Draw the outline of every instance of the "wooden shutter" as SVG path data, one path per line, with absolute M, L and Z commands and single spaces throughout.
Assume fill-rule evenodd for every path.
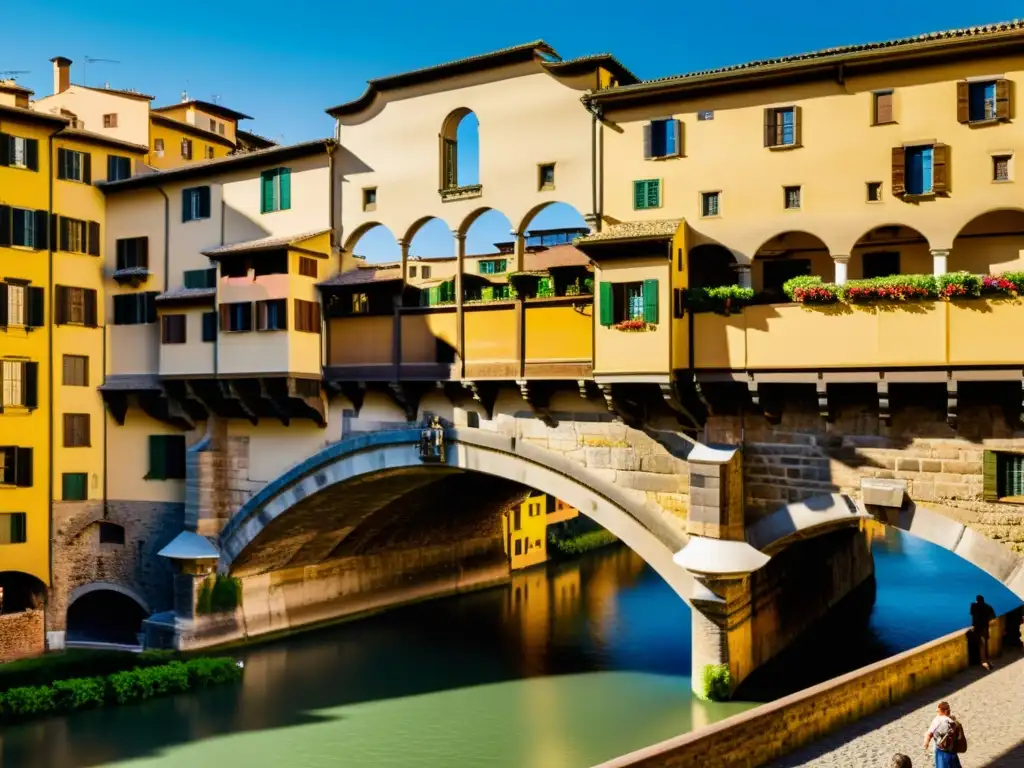
M 55 317 L 54 321 L 57 326 L 67 322 L 68 308 L 69 299 L 68 296 L 68 288 L 64 286 L 58 285 L 55 288 Z
M 87 228 L 87 253 L 92 256 L 100 256 L 100 223 L 93 221 L 89 221 Z
M 38 406 L 38 362 L 26 362 L 24 365 L 24 378 L 23 382 L 24 390 L 24 405 L 30 408 L 34 408 Z
M 966 123 L 970 122 L 969 82 L 964 81 L 960 81 L 956 83 L 957 91 L 957 120 L 961 123 Z
M 646 208 L 647 192 L 647 181 L 634 181 L 634 209 L 638 210 Z
M 161 435 L 149 435 L 149 470 L 145 479 L 164 480 L 167 476 L 167 456 L 165 438 Z
M 13 144 L 12 137 L 6 133 L 0 132 L 0 167 L 5 167 L 9 166 L 13 155 Z
M 290 179 L 291 173 L 289 168 L 281 168 L 279 171 L 279 191 L 280 195 L 279 206 L 279 210 L 288 210 L 291 206 L 291 196 Z
M 274 210 L 274 181 L 275 171 L 264 171 L 261 175 L 261 213 L 266 213 Z
M 21 487 L 31 487 L 33 484 L 33 449 L 25 447 L 16 447 L 14 451 L 15 457 L 15 485 Z
M 155 299 L 159 292 L 146 292 L 142 297 L 144 304 L 144 313 L 143 315 L 145 323 L 156 323 L 157 317 Z
M 196 191 L 193 189 L 184 189 L 182 192 L 182 222 L 187 222 L 191 220 L 191 202 L 192 196 Z
M 67 179 L 67 164 L 68 150 L 59 147 L 58 152 L 58 157 L 57 178 L 61 180 Z
M 38 171 L 38 140 L 34 139 L 25 139 L 26 149 L 26 165 L 29 170 L 34 171 Z
M 116 260 L 115 264 L 116 270 L 122 270 L 127 268 L 127 250 L 128 240 L 124 239 L 118 239 L 116 242 Z
M 457 142 L 453 139 L 443 138 L 443 187 L 447 189 L 457 187 L 458 178 L 457 173 Z
M 802 146 L 802 107 L 798 106 L 792 108 L 793 112 L 794 134 L 794 146 Z
M 8 287 L 6 282 L 0 282 L 0 327 L 7 328 L 9 320 L 8 313 Z
M 658 283 L 658 279 L 647 279 L 643 281 L 643 309 L 645 322 L 657 324 L 659 311 Z
M 45 250 L 49 248 L 49 216 L 46 210 L 36 210 L 34 213 L 34 247 L 39 250 Z
M 70 249 L 70 224 L 69 220 L 62 216 L 59 218 L 59 244 L 58 249 L 67 253 Z
M 87 184 L 92 184 L 91 161 L 91 153 L 86 152 L 82 154 L 82 181 Z
M 164 437 L 165 445 L 166 477 L 169 479 L 186 479 L 186 450 L 185 437 L 182 435 L 169 435 Z
M 643 155 L 644 159 L 653 159 L 652 136 L 652 132 L 653 128 L 652 123 L 649 122 L 643 125 Z
M 209 186 L 199 187 L 199 193 L 200 201 L 199 205 L 200 211 L 200 217 L 205 218 L 209 218 L 211 215 L 211 191 Z
M 45 325 L 45 309 L 44 291 L 43 287 L 29 286 L 26 292 L 27 307 L 28 325 L 32 327 L 41 327 Z
M 614 308 L 612 283 L 603 281 L 599 283 L 599 308 L 600 324 L 604 326 L 610 326 L 614 324 Z
M 97 292 L 92 289 L 84 289 L 84 324 L 88 327 L 97 327 Z
M 935 144 L 933 147 L 933 166 L 932 191 L 937 194 L 948 194 L 950 188 L 949 167 L 949 146 L 944 144 Z
M 202 342 L 211 342 L 215 341 L 217 333 L 217 312 L 205 312 L 202 316 Z
M 998 478 L 997 474 L 998 466 L 998 457 L 995 451 L 984 450 L 983 455 L 983 499 L 987 501 L 998 501 L 999 497 Z
M 893 92 L 875 93 L 875 110 L 874 121 L 876 125 L 889 123 L 893 121 Z
M 11 246 L 12 229 L 11 225 L 12 219 L 12 210 L 10 206 L 4 205 L 0 205 L 0 246 Z
M 774 109 L 766 108 L 764 111 L 764 147 L 770 147 L 776 145 L 776 113 Z
M 661 179 L 657 180 L 648 180 L 646 187 L 646 203 L 645 208 L 659 208 L 662 206 L 661 191 Z
M 135 239 L 136 247 L 136 266 L 143 268 L 148 269 L 149 265 L 148 255 L 148 236 L 144 236 Z
M 677 119 L 672 119 L 669 124 L 669 139 L 673 148 L 671 155 L 678 157 L 683 155 L 683 148 L 682 144 L 683 134 L 682 122 Z
M 904 195 L 906 190 L 905 183 L 905 170 L 906 164 L 904 147 L 893 147 L 891 152 L 892 162 L 892 173 L 891 188 L 894 195 Z
M 221 304 L 219 308 L 220 330 L 223 331 L 231 331 L 230 322 L 231 317 L 230 312 L 230 304 Z
M 996 118 L 1002 120 L 1009 120 L 1011 117 L 1011 82 L 1005 79 L 1000 79 L 995 82 L 996 98 Z

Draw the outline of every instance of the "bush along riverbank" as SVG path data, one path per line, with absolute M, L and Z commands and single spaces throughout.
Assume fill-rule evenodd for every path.
M 579 517 L 548 527 L 548 547 L 549 553 L 557 557 L 574 557 L 619 541 L 616 536 L 584 516 Z
M 53 714 L 60 714 L 86 709 L 135 703 L 161 696 L 235 682 L 241 679 L 243 669 L 231 658 L 217 657 L 174 661 L 157 665 L 139 665 L 103 676 L 77 677 L 55 680 L 47 684 L 11 687 L 0 693 L 0 724 Z

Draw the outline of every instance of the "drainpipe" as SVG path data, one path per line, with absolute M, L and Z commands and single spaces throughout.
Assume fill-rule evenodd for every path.
M 55 561 L 54 538 L 54 494 L 53 489 L 54 479 L 54 403 L 53 399 L 54 387 L 53 382 L 54 370 L 53 359 L 54 345 L 53 340 L 55 312 L 53 299 L 54 295 L 54 228 L 52 224 L 54 213 L 54 138 L 59 129 L 48 136 L 48 208 L 49 214 L 47 222 L 48 262 L 47 291 L 47 301 L 50 311 L 47 321 L 48 347 L 48 437 L 47 444 L 48 460 L 47 474 L 48 518 L 48 544 L 49 550 L 48 581 L 52 590 L 54 584 Z M 44 610 L 44 639 L 50 624 L 48 612 Z
M 167 292 L 169 284 L 169 197 L 162 187 L 157 186 L 157 191 L 164 197 L 164 269 L 163 292 Z
M 591 101 L 591 94 L 587 94 L 582 100 L 586 109 L 592 114 L 591 148 L 592 186 L 592 199 L 591 212 L 595 220 L 592 224 L 594 231 L 600 231 L 602 222 L 603 190 L 599 191 L 602 176 L 599 172 L 599 167 L 603 154 L 603 146 L 601 130 L 602 111 L 600 107 Z

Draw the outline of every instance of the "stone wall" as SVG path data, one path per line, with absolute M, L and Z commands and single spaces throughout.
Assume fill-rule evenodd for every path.
M 5 662 L 42 653 L 44 649 L 44 612 L 40 610 L 26 610 L 21 612 L 0 615 L 0 662 Z

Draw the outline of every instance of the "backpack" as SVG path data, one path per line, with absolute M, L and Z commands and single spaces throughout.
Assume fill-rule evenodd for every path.
M 948 728 L 941 738 L 936 744 L 937 748 L 945 752 L 961 754 L 967 752 L 967 740 L 962 725 L 956 720 L 951 718 Z

